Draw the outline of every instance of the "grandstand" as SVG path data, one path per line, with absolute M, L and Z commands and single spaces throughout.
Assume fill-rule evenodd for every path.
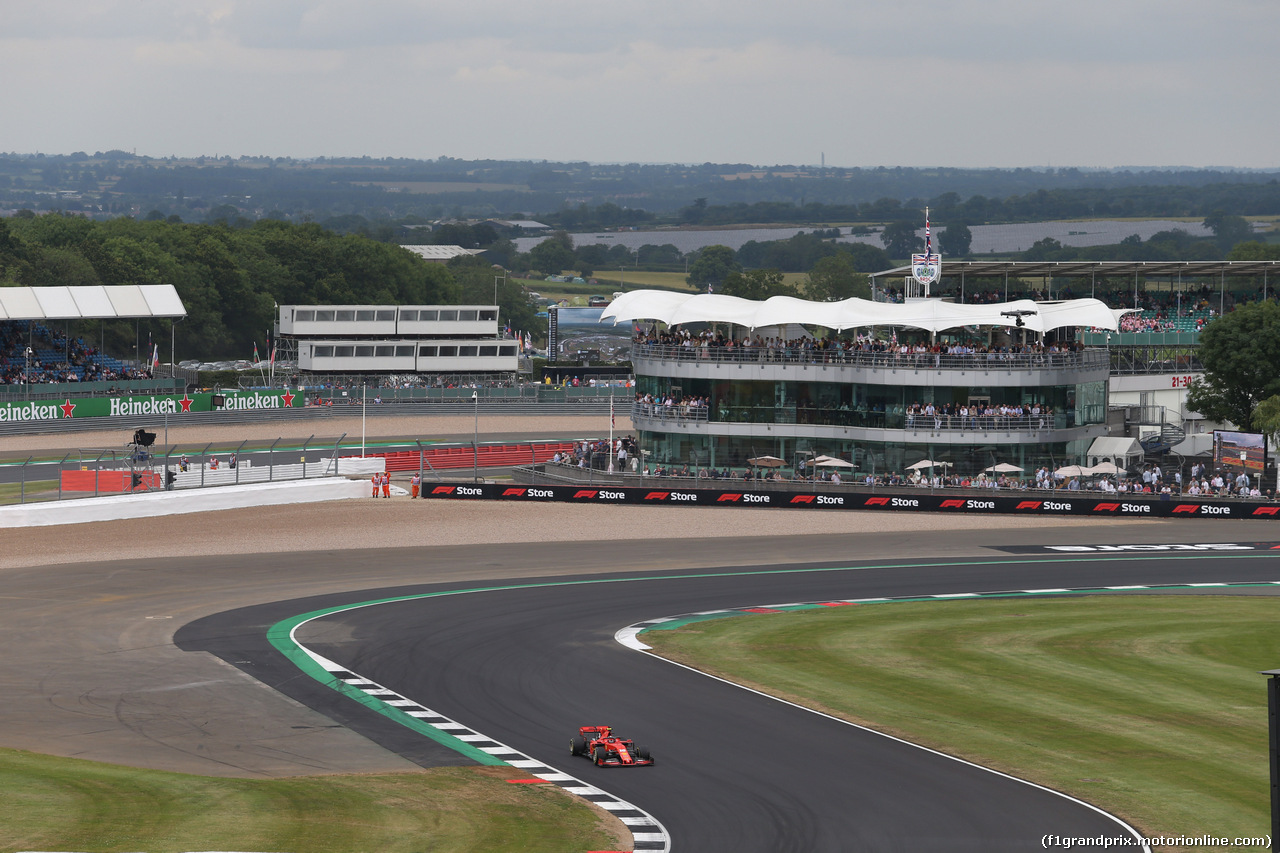
M 66 388 L 46 387 L 77 383 L 81 392 L 90 393 L 107 390 L 118 383 L 129 390 L 138 390 L 138 382 L 156 380 L 146 363 L 130 363 L 106 354 L 69 330 L 75 320 L 119 320 L 186 317 L 185 309 L 172 284 L 135 286 L 50 287 L 38 288 L 0 288 L 0 395 L 22 394 L 37 397 L 64 393 Z

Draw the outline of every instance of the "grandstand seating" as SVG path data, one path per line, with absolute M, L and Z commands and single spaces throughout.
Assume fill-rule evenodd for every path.
M 1148 321 L 1157 321 L 1162 328 L 1156 329 L 1143 328 L 1139 331 L 1196 332 L 1210 321 L 1213 315 L 1209 308 L 1193 311 L 1185 312 L 1183 316 L 1170 316 L 1168 312 L 1161 310 L 1145 310 L 1135 315 L 1128 315 L 1136 318 L 1138 322 L 1144 324 Z

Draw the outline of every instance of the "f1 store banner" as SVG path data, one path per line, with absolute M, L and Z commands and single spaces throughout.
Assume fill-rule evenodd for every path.
M 1068 515 L 1080 517 L 1171 518 L 1244 518 L 1280 521 L 1280 503 L 1265 501 L 1166 500 L 1137 497 L 1085 497 L 1076 492 L 1055 494 L 1051 497 L 1029 495 L 976 497 L 959 494 L 912 493 L 908 488 L 891 494 L 851 491 L 835 493 L 686 488 L 658 482 L 648 487 L 479 484 L 424 484 L 424 498 L 473 500 L 542 501 L 660 505 L 796 508 L 985 514 Z
M 69 397 L 62 402 L 44 401 L 0 403 L 0 422 L 34 422 L 97 417 L 171 415 L 179 418 L 184 414 L 222 410 L 234 411 L 256 409 L 301 408 L 304 402 L 303 396 L 284 389 L 280 392 L 233 391 L 214 393 L 79 398 Z M 214 397 L 221 398 L 221 405 L 215 408 Z

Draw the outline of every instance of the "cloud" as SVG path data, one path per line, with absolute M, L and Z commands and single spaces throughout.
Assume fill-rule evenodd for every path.
M 11 66 L 39 70 L 0 93 L 0 110 L 12 117 L 1 145 L 12 150 L 62 151 L 133 147 L 152 153 L 396 154 L 656 161 L 815 162 L 825 150 L 828 163 L 847 165 L 1109 165 L 1125 163 L 1275 166 L 1276 117 L 1266 109 L 1274 73 L 1269 40 L 1280 22 L 1280 5 L 1271 0 L 1168 0 L 984 1 L 924 0 L 852 6 L 832 0 L 795 0 L 791 3 L 649 0 L 626 3 L 489 0 L 367 0 L 359 4 L 329 0 L 64 0 L 56 4 L 12 4 L 0 35 L 0 48 Z

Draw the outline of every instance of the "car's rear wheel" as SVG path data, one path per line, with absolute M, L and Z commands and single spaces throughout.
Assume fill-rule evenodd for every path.
M 571 739 L 571 756 L 580 756 L 585 754 L 587 750 L 587 745 L 585 739 L 579 736 Z
M 603 766 L 607 759 L 607 751 L 605 747 L 601 746 L 597 746 L 594 752 L 594 761 L 599 766 Z

